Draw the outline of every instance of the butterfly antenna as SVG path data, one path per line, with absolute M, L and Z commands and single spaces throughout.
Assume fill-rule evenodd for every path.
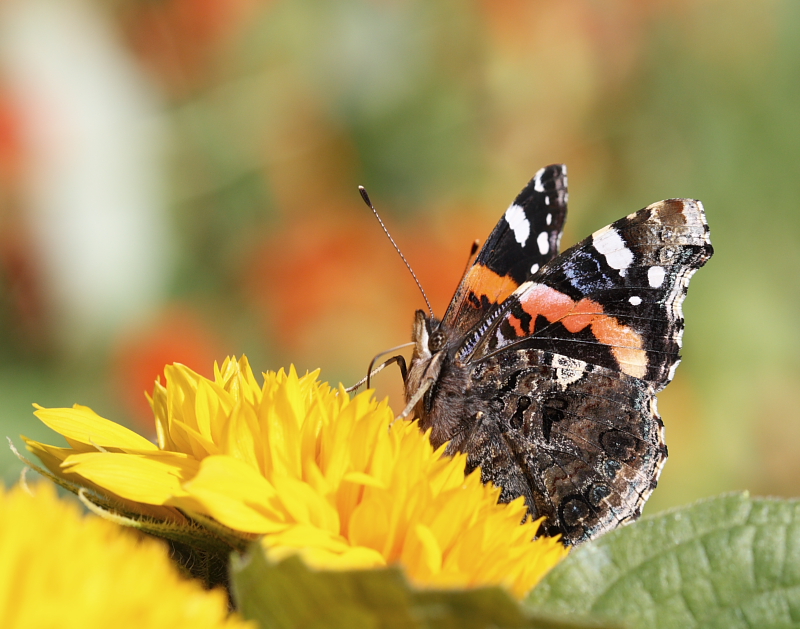
M 432 308 L 427 296 L 411 266 L 394 240 L 383 222 L 377 211 L 374 207 L 364 187 L 358 186 L 360 194 L 366 205 L 371 209 L 378 221 L 384 232 L 405 264 L 418 287 L 423 297 L 431 317 L 435 317 Z

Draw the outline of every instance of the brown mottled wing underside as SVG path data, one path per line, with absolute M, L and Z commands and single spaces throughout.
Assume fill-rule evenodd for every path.
M 477 413 L 454 438 L 449 449 L 468 453 L 468 466 L 482 468 L 483 480 L 502 487 L 502 502 L 524 495 L 534 517 L 547 516 L 542 529 L 548 535 L 562 534 L 566 544 L 578 544 L 639 516 L 644 503 L 656 485 L 660 471 L 667 456 L 661 420 L 657 413 L 655 394 L 652 388 L 625 374 L 538 350 L 505 351 L 474 366 L 466 390 L 467 405 Z

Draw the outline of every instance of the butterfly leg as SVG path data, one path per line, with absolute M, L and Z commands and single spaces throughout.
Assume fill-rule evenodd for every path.
M 430 387 L 434 384 L 435 380 L 433 377 L 429 377 L 424 380 L 411 398 L 402 412 L 393 420 L 396 421 L 404 419 L 410 415 L 419 401 L 423 397 Z
M 355 391 L 365 384 L 369 388 L 371 378 L 388 366 L 394 363 L 397 363 L 404 383 L 406 381 L 407 375 L 407 368 L 405 358 L 401 355 L 396 355 L 383 362 L 377 367 L 373 369 L 374 359 L 370 363 L 368 375 L 363 378 L 353 385 L 345 389 L 349 393 Z

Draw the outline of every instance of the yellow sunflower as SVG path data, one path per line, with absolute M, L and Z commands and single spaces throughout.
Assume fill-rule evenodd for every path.
M 158 445 L 78 405 L 71 409 L 37 409 L 36 416 L 67 439 L 70 448 L 59 448 L 23 438 L 59 482 L 72 489 L 83 487 L 93 491 L 93 501 L 144 529 L 212 552 L 242 547 L 257 535 L 273 559 L 299 553 L 310 566 L 328 569 L 365 568 L 399 563 L 415 585 L 439 587 L 503 586 L 522 597 L 568 552 L 555 538 L 535 538 L 539 523 L 526 520 L 523 499 L 498 505 L 499 489 L 481 483 L 479 470 L 465 477 L 465 457 L 445 457 L 441 448 L 435 452 L 415 422 L 393 422 L 393 413 L 386 403 L 375 403 L 369 391 L 354 397 L 317 380 L 317 372 L 299 377 L 294 370 L 266 373 L 260 385 L 244 357 L 239 360 L 227 359 L 209 381 L 181 364 L 166 367 L 167 386 L 156 383 L 151 402 L 157 425 Z
M 162 542 L 140 536 L 94 516 L 82 517 L 76 504 L 57 499 L 52 485 L 41 483 L 29 489 L 20 485 L 8 491 L 0 489 L 0 625 L 5 629 L 48 627 L 83 629 L 114 627 L 118 629 L 146 627 L 156 629 L 255 629 L 255 625 L 228 614 L 227 596 L 223 590 L 206 591 L 195 581 L 182 578 L 171 563 Z

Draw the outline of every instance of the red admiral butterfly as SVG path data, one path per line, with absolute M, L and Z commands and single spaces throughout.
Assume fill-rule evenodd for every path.
M 542 531 L 547 535 L 562 534 L 565 544 L 578 544 L 637 518 L 656 484 L 668 454 L 654 395 L 670 382 L 678 365 L 684 321 L 681 308 L 691 277 L 713 254 L 702 203 L 691 199 L 671 199 L 655 203 L 598 231 L 559 255 L 558 251 L 567 209 L 567 177 L 564 165 L 552 165 L 540 170 L 508 209 L 465 274 L 442 320 L 417 310 L 412 339 L 415 346 L 405 382 L 407 413 L 414 412 L 436 448 L 448 441 L 447 452 L 466 452 L 468 472 L 480 466 L 483 481 L 502 487 L 501 502 L 524 496 L 532 517 L 546 516 Z

